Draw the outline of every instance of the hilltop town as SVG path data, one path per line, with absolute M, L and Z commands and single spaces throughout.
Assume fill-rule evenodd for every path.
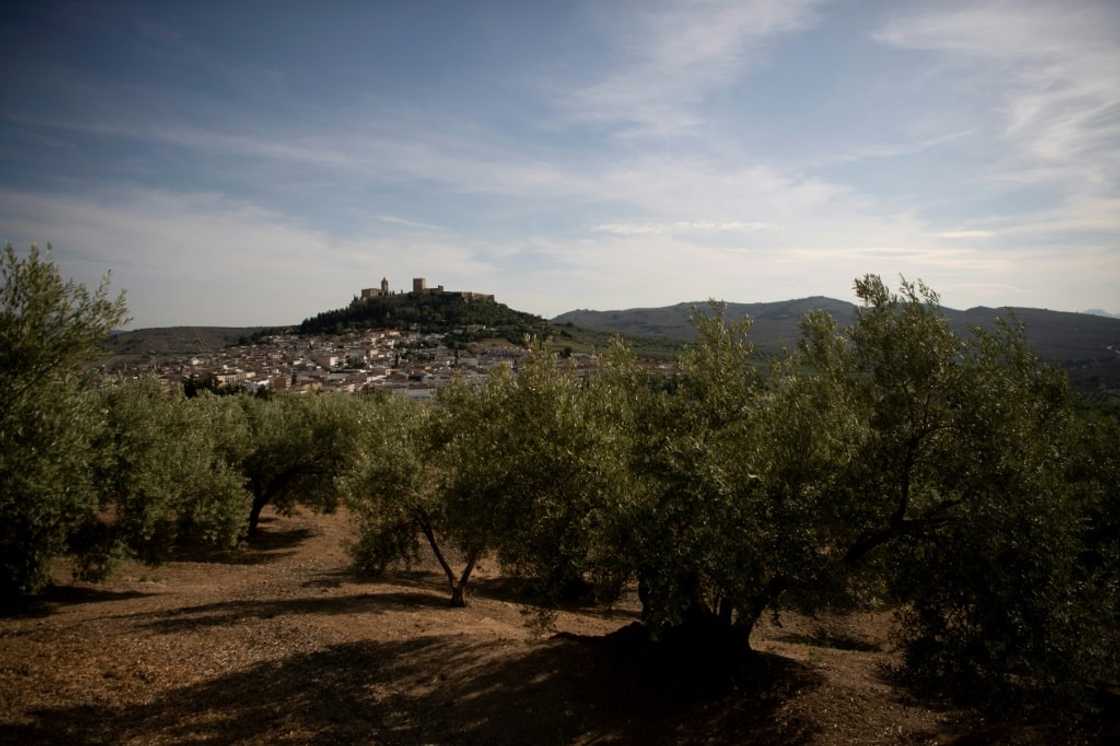
M 441 285 L 429 288 L 424 278 L 414 278 L 411 292 L 391 291 L 388 280 L 383 278 L 379 287 L 362 289 L 346 309 L 321 315 L 315 319 L 332 314 L 370 314 L 372 305 L 396 301 L 399 320 L 391 326 L 375 324 L 315 333 L 314 318 L 294 329 L 266 330 L 224 348 L 196 354 L 159 356 L 121 366 L 124 374 L 154 373 L 169 385 L 184 383 L 193 386 L 229 390 L 293 392 L 334 391 L 349 393 L 384 390 L 414 399 L 430 399 L 436 390 L 457 378 L 468 381 L 480 379 L 499 365 L 515 369 L 528 353 L 524 345 L 511 342 L 508 323 L 497 326 L 477 323 L 449 324 L 448 320 L 470 320 L 462 313 L 440 318 L 440 324 L 415 322 L 400 311 L 428 303 L 450 303 L 453 310 L 463 304 L 495 304 L 494 295 L 469 291 L 448 291 Z M 581 372 L 597 368 L 599 358 L 593 353 L 568 351 L 565 356 Z M 521 314 L 502 307 L 521 323 Z

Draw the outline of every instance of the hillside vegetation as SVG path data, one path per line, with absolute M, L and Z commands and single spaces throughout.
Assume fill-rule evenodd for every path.
M 503 304 L 492 300 L 467 299 L 454 293 L 408 294 L 380 298 L 356 299 L 347 307 L 324 312 L 303 321 L 297 328 L 299 334 L 328 334 L 368 328 L 416 329 L 424 333 L 452 333 L 464 340 L 484 336 L 504 338 L 515 343 L 522 343 L 526 335 L 542 336 L 548 333 L 549 325 L 545 320 L 531 314 L 514 310 Z

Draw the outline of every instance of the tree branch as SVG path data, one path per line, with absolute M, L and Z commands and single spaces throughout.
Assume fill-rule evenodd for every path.
M 847 564 L 853 564 L 861 560 L 874 549 L 896 538 L 913 533 L 925 528 L 947 520 L 943 513 L 964 501 L 960 499 L 944 500 L 930 508 L 921 518 L 909 520 L 902 519 L 897 521 L 892 518 L 890 524 L 877 530 L 866 533 L 851 546 L 842 561 Z

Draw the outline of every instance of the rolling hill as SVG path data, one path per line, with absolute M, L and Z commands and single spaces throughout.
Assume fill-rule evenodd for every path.
M 575 310 L 553 318 L 553 324 L 572 323 L 574 326 L 632 337 L 654 337 L 686 342 L 694 339 L 694 331 L 689 318 L 693 308 L 703 310 L 707 308 L 707 302 L 695 302 L 656 308 L 641 308 L 613 311 Z M 728 320 L 739 320 L 748 316 L 754 320 L 752 331 L 755 345 L 763 351 L 776 351 L 795 343 L 798 337 L 800 320 L 808 312 L 819 309 L 827 311 L 843 325 L 850 324 L 855 316 L 855 305 L 846 302 L 819 296 L 801 299 L 769 303 L 726 303 L 726 313 Z
M 1042 357 L 1053 361 L 1106 359 L 1116 355 L 1120 347 L 1120 320 L 1101 316 L 1030 308 L 998 308 L 976 307 L 964 311 L 947 308 L 942 309 L 957 333 L 965 335 L 972 326 L 990 328 L 998 318 L 1012 315 L 1024 324 L 1028 339 Z M 807 312 L 820 309 L 828 312 L 844 327 L 855 319 L 856 306 L 848 302 L 820 296 L 767 303 L 726 303 L 726 312 L 729 319 L 738 320 L 748 316 L 754 320 L 752 331 L 756 346 L 763 350 L 774 351 L 794 345 L 799 337 L 799 321 Z M 574 310 L 555 317 L 553 323 L 570 323 L 580 327 L 632 336 L 664 337 L 684 342 L 692 341 L 694 334 L 689 318 L 692 308 L 705 309 L 707 302 L 678 304 L 664 307 L 606 311 Z
M 109 363 L 110 367 L 135 364 L 154 358 L 198 355 L 217 351 L 267 328 L 263 327 L 234 327 L 178 326 L 139 329 L 114 333 L 106 342 L 105 347 L 110 356 Z
M 957 334 L 966 335 L 971 327 L 991 328 L 999 317 L 1013 316 L 1024 324 L 1027 339 L 1043 360 L 1066 368 L 1075 384 L 1081 389 L 1120 388 L 1120 319 L 1082 313 L 1073 313 L 1031 308 L 1008 307 L 998 308 L 976 307 L 966 310 L 942 309 Z M 737 320 L 748 316 L 753 319 L 752 335 L 756 346 L 762 352 L 773 353 L 795 345 L 799 336 L 799 320 L 805 313 L 818 309 L 827 311 L 842 325 L 853 323 L 857 306 L 848 302 L 820 296 L 768 303 L 726 303 L 728 319 Z M 661 307 L 605 311 L 575 310 L 554 317 L 553 324 L 570 324 L 598 331 L 636 337 L 653 337 L 685 342 L 692 341 L 694 334 L 688 318 L 692 308 L 706 308 L 706 301 Z

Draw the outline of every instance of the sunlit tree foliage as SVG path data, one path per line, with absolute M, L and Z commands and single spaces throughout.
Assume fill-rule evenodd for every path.
M 87 369 L 98 357 L 100 342 L 127 319 L 123 295 L 112 298 L 107 277 L 93 293 L 78 283 L 64 281 L 54 263 L 34 246 L 22 258 L 9 244 L 0 260 L 3 284 L 0 290 L 0 594 L 8 596 L 36 591 L 48 580 L 48 559 L 65 551 L 75 530 L 94 516 L 98 502 L 90 464 L 99 457 L 94 444 L 104 427 L 104 415 L 97 396 L 91 391 Z

